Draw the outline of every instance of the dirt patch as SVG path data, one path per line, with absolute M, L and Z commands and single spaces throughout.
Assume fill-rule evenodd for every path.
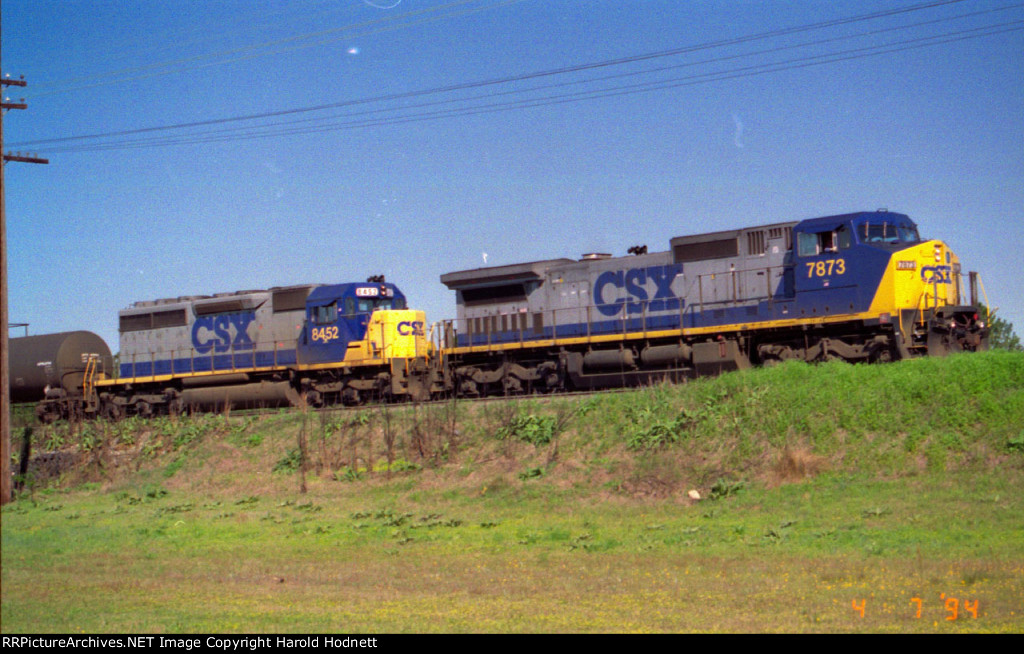
M 802 447 L 792 448 L 786 447 L 780 455 L 774 470 L 777 483 L 792 482 L 815 476 L 825 469 L 826 465 L 825 459 L 812 453 L 809 449 Z

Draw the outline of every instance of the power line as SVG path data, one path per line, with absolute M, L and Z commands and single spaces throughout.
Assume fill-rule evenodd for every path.
M 475 105 L 468 107 L 375 119 L 360 120 L 324 125 L 260 131 L 261 127 L 250 127 L 251 131 L 239 134 L 199 135 L 195 134 L 57 148 L 53 152 L 71 152 L 117 150 L 192 144 L 201 144 L 294 135 L 312 134 L 351 129 L 385 126 L 556 105 L 656 91 L 824 65 L 995 35 L 1024 30 L 1024 20 L 933 36 L 907 40 L 889 44 L 815 55 L 778 62 L 759 64 L 722 71 L 702 73 L 684 77 L 566 94 L 529 98 L 508 102 Z M 1000 27 L 1008 29 L 973 33 Z
M 47 150 L 51 152 L 97 151 L 233 141 L 393 125 L 578 102 L 661 90 L 828 64 L 1016 31 L 1024 21 L 1012 21 L 895 42 L 679 77 L 558 94 L 541 95 L 503 102 L 493 102 L 500 97 L 537 93 L 541 91 L 651 74 L 689 67 L 705 66 L 789 50 L 822 45 L 960 19 L 1024 6 L 1019 4 L 904 25 L 768 48 L 752 52 L 735 54 L 641 70 L 469 96 L 446 98 L 410 105 L 381 107 L 331 116 L 325 116 L 166 135 L 155 133 L 176 129 L 181 130 L 298 114 L 326 109 L 387 102 L 391 100 L 445 93 L 553 75 L 552 70 L 481 82 L 471 82 L 445 87 L 341 102 L 315 107 L 127 131 L 25 142 L 17 144 L 68 143 Z M 722 43 L 746 42 L 842 23 L 867 20 L 893 12 L 886 11 L 791 28 L 666 51 L 658 54 L 723 47 Z M 623 62 L 652 59 L 652 52 L 636 56 L 557 69 L 563 71 L 590 70 Z M 105 142 L 69 144 L 73 141 L 110 139 L 129 137 Z M 153 135 L 137 139 L 142 133 Z
M 336 115 L 191 132 L 187 135 L 128 139 L 90 146 L 73 146 L 59 151 L 79 151 L 85 147 L 112 149 L 127 145 L 166 145 L 223 141 L 278 135 L 311 133 L 349 127 L 384 125 L 389 124 L 386 120 L 363 123 L 337 123 L 325 126 L 276 130 L 270 128 L 329 121 L 337 119 L 408 111 L 522 94 L 650 74 L 716 63 L 872 36 L 981 15 L 1012 8 L 1024 6 L 1020 5 L 987 10 L 904 25 L 768 48 L 756 51 L 634 71 L 535 86 L 525 89 L 513 89 L 472 96 L 449 98 L 398 107 L 385 107 Z M 497 107 L 516 108 L 516 104 L 538 102 L 535 98 L 518 101 L 514 104 L 481 105 L 448 112 L 421 113 L 399 118 L 434 117 L 449 117 L 478 108 Z M 973 29 L 898 42 L 898 45 L 951 37 L 1017 24 L 1021 21 L 1013 21 Z M 714 73 L 706 73 L 674 80 L 716 81 L 722 76 L 742 72 L 752 67 Z M 836 53 L 769 64 L 760 64 L 756 67 L 775 66 L 774 73 L 785 68 L 777 68 L 783 64 L 797 66 L 800 62 L 826 57 L 836 57 Z M 555 100 L 561 97 L 584 97 L 599 91 L 587 91 L 563 96 L 548 96 L 542 100 Z M 633 88 L 642 91 L 640 85 L 603 89 L 604 93 Z M 865 48 L 870 50 L 890 47 L 894 44 L 885 44 Z M 854 54 L 862 49 L 838 53 L 844 55 Z M 665 84 L 664 80 L 645 84 Z M 870 54 L 887 54 L 886 50 Z M 922 45 L 934 45 L 938 43 L 924 43 Z
M 131 135 L 257 120 L 341 108 L 350 106 L 393 101 L 499 85 L 623 65 L 735 45 L 898 15 L 959 3 L 965 0 L 933 0 L 920 4 L 774 30 L 749 35 L 607 60 L 567 66 L 499 78 L 473 81 L 439 87 L 389 94 L 312 106 L 183 123 L 119 131 L 24 141 L 13 144 L 19 146 L 36 145 Z
M 459 0 L 440 6 L 427 8 L 374 20 L 255 44 L 236 49 L 166 61 L 89 76 L 53 82 L 48 85 L 41 85 L 44 89 L 51 85 L 70 85 L 32 94 L 33 98 L 119 83 L 162 76 L 276 54 L 280 54 L 332 43 L 342 39 L 358 38 L 403 28 L 471 14 L 520 2 L 524 0 L 503 0 L 490 5 L 462 10 L 436 16 L 430 16 L 396 25 L 389 25 L 364 32 L 324 38 L 325 36 L 386 23 L 469 4 L 478 0 Z M 320 39 L 309 43 L 296 43 L 308 39 Z

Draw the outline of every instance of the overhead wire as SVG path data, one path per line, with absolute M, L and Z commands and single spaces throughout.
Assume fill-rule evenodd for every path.
M 38 145 L 68 141 L 112 137 L 264 119 L 303 113 L 307 113 L 358 105 L 409 99 L 423 96 L 448 93 L 586 71 L 675 56 L 822 29 L 909 13 L 962 2 L 966 0 L 932 0 L 924 3 L 802 25 L 761 32 L 742 36 L 612 59 L 560 67 L 498 78 L 471 81 L 431 88 L 394 93 L 297 108 L 158 126 L 18 142 L 10 145 Z
M 248 133 L 275 127 L 321 122 L 356 116 L 399 112 L 520 94 L 651 74 L 751 57 L 872 36 L 967 18 L 1012 8 L 1024 7 L 1023 3 L 1018 5 L 974 12 L 898 26 L 774 47 L 755 51 L 633 71 L 534 86 L 523 89 L 513 89 L 472 96 L 450 98 L 400 106 L 371 109 L 335 115 L 296 119 L 287 121 L 232 127 L 190 132 L 188 142 L 202 142 L 195 139 L 200 136 L 217 134 Z M 128 140 L 119 143 L 174 143 L 163 137 Z M 975 32 L 1015 24 L 1022 21 L 1012 21 L 968 30 Z M 957 32 L 902 42 L 902 43 L 955 36 Z M 776 63 L 771 65 L 803 61 L 807 58 Z M 294 129 L 279 133 L 303 133 Z M 890 47 L 884 44 L 872 48 Z M 707 73 L 695 77 L 715 75 Z M 346 127 L 352 123 L 337 124 Z
M 157 31 L 130 35 L 115 44 L 98 36 L 81 43 L 75 57 L 49 62 L 46 70 L 34 75 L 33 90 L 49 90 L 49 94 L 62 93 L 73 90 L 68 85 L 101 79 L 133 71 L 140 67 L 138 61 L 153 60 L 160 62 L 145 66 L 170 65 L 181 58 L 180 52 L 209 50 L 227 39 L 244 39 L 253 34 L 262 34 L 271 30 L 279 33 L 288 25 L 301 21 L 308 24 L 312 21 L 322 22 L 339 13 L 352 14 L 358 5 L 336 3 L 326 10 L 316 7 L 320 0 L 288 0 L 283 7 L 270 9 L 262 6 L 256 14 L 232 8 L 212 22 L 190 19 L 187 26 L 180 29 L 168 26 Z M 81 69 L 92 67 L 95 58 L 101 58 L 101 65 L 109 70 L 82 75 Z M 60 64 L 66 64 L 69 72 L 59 76 Z M 251 9 L 257 8 L 257 2 L 250 2 Z M 228 9 L 226 2 L 216 9 Z M 136 35 L 139 41 L 132 43 L 131 37 Z M 88 50 L 91 44 L 95 50 Z
M 462 16 L 521 2 L 525 0 L 503 0 L 484 6 L 455 11 L 435 16 L 429 16 L 395 25 L 386 24 L 437 11 L 456 8 L 479 0 L 459 0 L 442 5 L 421 9 L 354 24 L 249 45 L 234 49 L 165 61 L 93 75 L 33 85 L 40 90 L 25 95 L 28 99 L 131 81 L 168 75 L 265 56 L 285 53 L 332 43 L 344 39 L 360 38 L 393 30 Z M 362 33 L 353 31 L 381 24 L 385 25 Z M 319 39 L 308 43 L 297 43 L 309 39 Z M 342 36 L 323 37 L 340 33 L 346 33 Z
M 528 98 L 509 102 L 484 104 L 461 108 L 376 119 L 360 120 L 325 125 L 300 127 L 262 132 L 259 127 L 242 134 L 188 135 L 173 137 L 155 137 L 149 140 L 130 141 L 55 148 L 45 152 L 70 152 L 116 150 L 189 144 L 200 144 L 294 135 L 311 134 L 350 129 L 385 126 L 562 104 L 641 93 L 817 66 L 1000 34 L 1024 30 L 1024 20 L 927 37 L 923 37 L 877 46 L 871 46 L 725 70 L 698 74 L 678 78 L 557 95 Z
M 291 119 L 274 123 L 251 124 L 200 131 L 196 128 L 296 115 L 309 112 L 455 92 L 625 64 L 771 38 L 891 15 L 895 10 L 889 10 L 657 52 L 506 77 L 498 80 L 486 80 L 275 112 L 116 132 L 21 142 L 12 145 L 21 147 L 54 144 L 47 152 L 95 151 L 231 141 L 391 125 L 560 104 L 640 93 L 821 65 L 1020 30 L 1023 21 L 1010 21 L 976 28 L 900 41 L 692 75 L 567 93 L 527 97 L 505 102 L 493 102 L 501 97 L 652 74 L 686 67 L 705 66 L 795 49 L 816 46 L 949 21 L 1024 6 L 1019 4 L 887 28 L 701 60 L 595 77 L 565 81 L 522 89 L 516 88 L 467 97 L 451 97 L 411 105 L 382 107 L 338 115 Z M 953 2 L 933 2 L 913 6 L 921 9 Z M 183 134 L 153 135 L 171 130 L 194 130 Z M 441 105 L 466 105 L 437 110 Z M 108 139 L 99 143 L 80 143 L 99 139 Z M 901 8 L 903 14 L 911 8 Z

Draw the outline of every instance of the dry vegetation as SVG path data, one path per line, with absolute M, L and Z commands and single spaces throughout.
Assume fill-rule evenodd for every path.
M 3 509 L 3 632 L 9 632 L 596 631 L 1021 631 L 1024 596 L 1024 433 L 1024 360 L 1019 354 L 991 354 L 884 366 L 790 365 L 693 383 L 583 398 L 379 407 L 359 412 L 278 412 L 35 428 L 33 462 L 14 503 Z

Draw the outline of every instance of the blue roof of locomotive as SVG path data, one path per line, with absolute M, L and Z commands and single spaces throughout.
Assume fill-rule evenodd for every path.
M 913 226 L 917 225 L 906 214 L 891 212 L 884 210 L 866 212 L 860 212 L 807 219 L 799 222 L 793 229 L 801 231 L 818 231 L 822 228 L 832 227 L 839 223 L 868 221 L 873 222 L 881 220 L 892 222 L 903 222 Z

